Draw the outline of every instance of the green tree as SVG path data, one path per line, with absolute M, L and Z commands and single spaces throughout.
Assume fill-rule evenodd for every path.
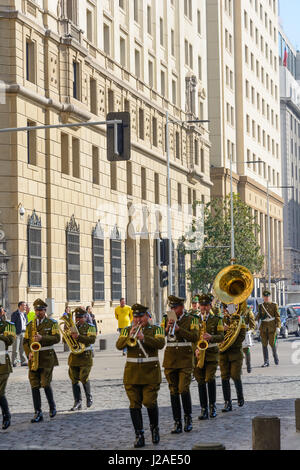
M 191 292 L 201 292 L 206 293 L 211 291 L 215 277 L 222 269 L 231 264 L 231 224 L 230 195 L 224 199 L 220 198 L 214 199 L 204 207 L 204 240 L 203 247 L 194 252 L 192 258 L 193 259 L 191 268 L 187 272 Z M 235 253 L 236 263 L 244 266 L 249 269 L 252 274 L 260 272 L 263 266 L 264 258 L 260 253 L 260 247 L 257 242 L 257 236 L 260 230 L 259 226 L 252 215 L 251 208 L 244 203 L 238 195 L 234 195 L 234 220 L 235 242 Z M 189 245 L 193 240 L 193 236 L 189 235 L 184 238 L 185 246 Z M 196 231 L 197 220 L 193 220 L 192 231 Z

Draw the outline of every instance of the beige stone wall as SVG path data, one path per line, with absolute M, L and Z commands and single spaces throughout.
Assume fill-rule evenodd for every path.
M 106 157 L 106 141 L 105 128 L 85 128 L 36 130 L 36 164 L 28 164 L 26 132 L 0 135 L 0 219 L 5 229 L 8 253 L 11 257 L 9 268 L 9 299 L 12 310 L 20 299 L 32 303 L 37 297 L 54 299 L 56 318 L 62 313 L 66 300 L 66 226 L 73 215 L 80 228 L 80 246 L 81 292 L 79 304 L 86 306 L 93 302 L 92 252 L 92 232 L 99 219 L 105 235 L 105 301 L 93 304 L 97 320 L 102 320 L 103 333 L 114 331 L 116 326 L 113 309 L 119 302 L 111 302 L 110 271 L 110 234 L 116 223 L 122 232 L 122 284 L 124 296 L 126 283 L 131 301 L 144 301 L 155 312 L 157 308 L 156 268 L 154 255 L 153 236 L 156 229 L 155 213 L 154 174 L 159 174 L 160 204 L 164 206 L 161 224 L 162 235 L 166 236 L 167 173 L 164 130 L 166 109 L 172 118 L 186 119 L 184 99 L 182 91 L 177 105 L 162 97 L 158 89 L 153 89 L 120 66 L 115 59 L 105 55 L 99 46 L 89 43 L 81 32 L 78 41 L 60 36 L 62 26 L 56 21 L 56 2 L 49 2 L 49 11 L 43 12 L 42 1 L 37 8 L 29 1 L 16 6 L 15 12 L 4 14 L 0 21 L 0 37 L 9 41 L 11 48 L 5 47 L 6 42 L 0 43 L 0 61 L 10 64 L 0 72 L 0 78 L 8 83 L 6 104 L 0 106 L 1 127 L 14 126 L 26 126 L 28 119 L 38 125 L 68 123 L 78 123 L 89 120 L 105 120 L 109 103 L 109 90 L 114 93 L 114 111 L 124 110 L 125 100 L 129 101 L 132 124 L 132 195 L 127 194 L 126 162 L 117 164 L 117 190 L 111 190 L 111 166 Z M 200 200 L 209 201 L 211 188 L 209 165 L 210 144 L 207 129 L 197 126 L 191 129 L 172 123 L 170 130 L 171 186 L 172 205 L 177 204 L 177 183 L 182 185 L 182 205 L 188 205 L 189 189 Z M 34 209 L 41 219 L 42 229 L 42 287 L 28 288 L 27 243 L 27 222 Z M 150 236 L 149 245 L 138 236 L 129 250 L 134 259 L 125 266 L 125 237 L 127 229 L 129 202 L 137 207 L 138 220 L 134 221 L 136 232 L 142 232 L 141 207 L 146 204 L 149 210 L 148 228 Z M 26 79 L 26 39 L 35 44 L 35 84 Z M 80 176 L 75 178 L 72 174 L 72 138 L 80 139 Z M 69 174 L 62 174 L 61 133 L 69 135 Z M 80 64 L 80 100 L 73 98 L 72 67 L 74 59 Z M 99 147 L 99 185 L 93 183 L 92 145 Z M 90 77 L 97 81 L 97 116 L 91 113 Z M 172 219 L 174 237 L 180 236 L 179 223 L 187 218 L 174 213 Z M 146 200 L 142 200 L 141 167 L 146 168 L 147 191 Z M 199 142 L 198 165 L 193 160 L 194 147 L 190 147 L 190 135 Z M 144 139 L 139 138 L 139 109 L 144 109 Z M 152 117 L 157 117 L 157 147 L 152 141 Z M 175 131 L 180 132 L 180 160 L 175 155 Z M 21 219 L 17 209 L 19 203 L 23 204 L 27 214 Z M 98 31 L 102 30 L 101 16 L 97 19 Z M 201 89 L 206 85 L 206 75 L 204 71 Z M 202 165 L 200 155 L 201 147 L 204 151 Z M 200 45 L 204 52 L 204 38 Z M 163 303 L 167 300 L 165 289 Z M 113 216 L 113 207 L 117 215 Z

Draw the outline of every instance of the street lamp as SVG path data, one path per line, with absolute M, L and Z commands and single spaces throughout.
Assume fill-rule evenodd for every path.
M 197 120 L 199 119 L 191 120 L 169 120 L 169 114 L 167 110 L 166 115 L 166 143 L 167 165 L 167 230 L 169 242 L 169 273 L 168 294 L 171 295 L 173 294 L 173 285 L 172 280 L 173 276 L 172 255 L 172 234 L 171 211 L 171 201 L 170 178 L 170 157 L 169 134 L 169 123 L 178 124 L 207 123 L 211 121 L 207 120 Z

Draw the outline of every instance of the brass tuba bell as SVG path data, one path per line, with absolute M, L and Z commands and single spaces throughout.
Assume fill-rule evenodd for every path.
M 248 269 L 243 266 L 237 265 L 231 265 L 220 271 L 216 277 L 214 283 L 213 288 L 219 300 L 225 304 L 234 304 L 239 306 L 237 313 L 231 315 L 229 328 L 225 334 L 224 341 L 218 345 L 220 352 L 226 351 L 236 340 L 240 332 L 242 324 L 242 313 L 243 313 L 247 298 L 250 296 L 253 289 L 254 282 L 252 273 Z

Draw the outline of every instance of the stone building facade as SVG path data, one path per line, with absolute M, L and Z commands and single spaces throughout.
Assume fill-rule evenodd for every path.
M 147 304 L 155 314 L 160 311 L 155 237 L 159 233 L 166 237 L 167 172 L 165 127 L 167 110 L 172 121 L 207 119 L 206 35 L 205 1 L 157 0 L 109 0 L 98 2 L 93 0 L 0 0 L 0 79 L 5 83 L 5 100 L 0 105 L 0 128 L 105 121 L 109 111 L 129 111 L 131 115 L 131 161 L 110 164 L 106 158 L 106 128 L 101 126 L 47 129 L 0 134 L 0 222 L 5 233 L 8 260 L 7 298 L 11 311 L 20 299 L 32 303 L 37 296 L 48 300 L 50 313 L 58 317 L 63 313 L 66 301 L 73 308 L 78 305 L 91 305 L 104 333 L 115 330 L 114 309 L 123 295 L 129 304 L 139 301 Z M 182 258 L 178 245 L 187 221 L 193 214 L 190 206 L 196 200 L 209 202 L 211 185 L 209 160 L 210 144 L 207 125 L 172 122 L 169 130 L 172 221 L 174 248 L 174 292 L 188 295 L 185 276 L 190 260 Z M 161 311 L 165 308 L 166 288 L 161 299 Z
M 253 214 L 261 229 L 258 239 L 266 261 L 262 272 L 256 273 L 255 286 L 255 295 L 260 296 L 262 287 L 268 282 L 268 272 L 267 257 L 268 249 L 267 188 L 268 182 L 270 189 L 271 275 L 274 298 L 281 302 L 281 295 L 283 288 L 282 280 L 284 276 L 283 261 L 283 208 L 281 172 L 280 108 L 278 44 L 278 2 L 274 0 L 267 1 L 247 0 L 207 0 L 207 20 L 208 84 L 211 150 L 211 177 L 213 182 L 212 197 L 225 196 L 230 193 L 230 162 L 232 158 L 234 191 L 240 194 L 242 199 L 252 208 Z

